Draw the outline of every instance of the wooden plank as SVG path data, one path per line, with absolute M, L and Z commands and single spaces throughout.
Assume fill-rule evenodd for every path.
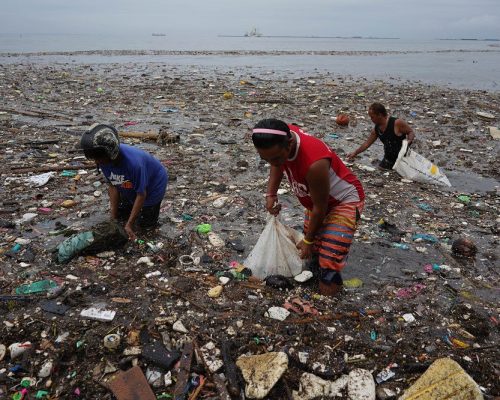
M 192 360 L 194 348 L 193 344 L 194 343 L 190 342 L 185 344 L 180 360 L 179 372 L 177 376 L 177 382 L 174 391 L 174 400 L 184 400 L 187 393 L 185 392 L 186 388 L 189 378 Z
M 139 399 L 144 400 L 156 400 L 156 396 L 149 385 L 145 376 L 140 367 L 136 366 L 128 370 L 117 375 L 108 385 L 109 389 L 111 390 L 118 400 L 135 400 Z

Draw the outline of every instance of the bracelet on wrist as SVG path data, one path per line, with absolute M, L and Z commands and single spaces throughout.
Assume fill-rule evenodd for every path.
M 311 245 L 315 242 L 313 241 L 309 241 L 305 238 L 303 238 L 303 242 L 308 245 Z

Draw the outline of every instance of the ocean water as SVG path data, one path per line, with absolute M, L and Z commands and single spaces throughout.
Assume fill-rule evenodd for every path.
M 415 81 L 460 88 L 500 91 L 500 41 L 476 40 L 418 40 L 396 39 L 328 38 L 264 37 L 227 37 L 217 36 L 191 37 L 153 36 L 149 34 L 130 36 L 66 35 L 38 35 L 34 34 L 12 35 L 0 35 L 0 63 L 109 63 L 154 62 L 172 65 L 214 68 L 234 68 L 245 67 L 259 72 L 270 70 L 276 73 L 307 75 L 318 73 L 328 73 L 373 79 Z M 108 55 L 105 50 L 127 50 L 138 51 Z M 148 50 L 157 51 L 161 54 L 147 54 Z M 180 54 L 172 54 L 168 52 L 183 52 Z M 73 52 L 87 52 L 81 55 Z
M 0 53 L 13 52 L 58 52 L 100 50 L 165 50 L 192 51 L 203 50 L 207 51 L 230 50 L 274 51 L 278 50 L 295 51 L 439 51 L 452 50 L 456 51 L 465 50 L 469 51 L 500 50 L 500 41 L 474 40 L 433 40 L 334 38 L 268 37 L 235 37 L 211 35 L 201 37 L 195 36 L 154 36 L 150 34 L 138 35 L 104 35 L 62 34 L 58 35 L 42 34 L 0 34 Z

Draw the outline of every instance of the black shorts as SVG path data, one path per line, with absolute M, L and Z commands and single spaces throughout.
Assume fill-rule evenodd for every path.
M 161 201 L 155 205 L 142 207 L 142 209 L 137 219 L 137 223 L 139 227 L 146 228 L 151 228 L 157 225 L 160 211 Z M 133 205 L 129 203 L 124 201 L 120 201 L 118 208 L 118 220 L 127 220 L 129 217 L 133 207 Z
M 385 157 L 380 161 L 379 166 L 380 168 L 387 169 L 392 169 L 394 165 L 396 160 L 392 161 Z

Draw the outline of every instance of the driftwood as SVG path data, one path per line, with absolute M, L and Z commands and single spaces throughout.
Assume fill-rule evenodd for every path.
M 159 138 L 159 134 L 155 132 L 150 132 L 124 131 L 120 131 L 118 132 L 120 137 L 129 138 L 149 139 L 156 140 Z
M 380 310 L 365 310 L 363 313 L 355 311 L 353 312 L 337 313 L 333 314 L 322 315 L 314 317 L 296 318 L 292 319 L 288 319 L 281 322 L 288 324 L 297 324 L 299 325 L 304 324 L 308 324 L 316 321 L 320 321 L 339 320 L 346 318 L 359 318 L 365 316 L 370 316 L 377 315 L 383 312 Z
M 194 347 L 192 342 L 189 342 L 184 345 L 184 347 L 180 361 L 179 373 L 177 377 L 177 382 L 174 391 L 174 400 L 181 399 L 185 399 L 185 391 L 188 381 L 190 373 L 192 360 L 193 356 Z
M 59 114 L 52 114 L 47 112 L 32 110 L 34 111 L 30 111 L 26 110 L 26 111 L 3 108 L 0 108 L 0 111 L 6 112 L 12 114 L 16 114 L 21 115 L 38 118 L 48 118 L 60 120 L 73 121 L 72 117 Z

